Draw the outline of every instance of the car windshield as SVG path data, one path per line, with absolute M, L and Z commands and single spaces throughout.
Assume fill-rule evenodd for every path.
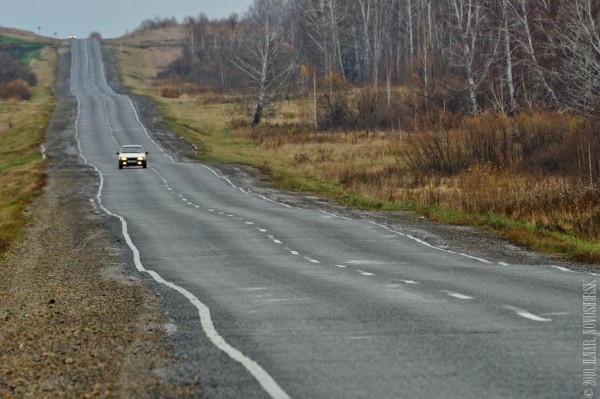
M 144 152 L 141 146 L 123 146 L 121 150 L 122 153 L 140 153 Z

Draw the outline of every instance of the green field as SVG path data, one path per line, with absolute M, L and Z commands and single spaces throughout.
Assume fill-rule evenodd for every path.
M 40 50 L 46 45 L 38 43 L 32 43 L 22 40 L 4 36 L 0 36 L 0 50 L 6 48 L 13 59 L 18 60 L 19 64 L 23 66 L 27 65 L 34 59 L 40 59 L 41 55 Z

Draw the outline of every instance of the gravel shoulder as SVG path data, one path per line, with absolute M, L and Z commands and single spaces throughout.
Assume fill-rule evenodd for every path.
M 60 77 L 56 92 L 56 106 L 53 120 L 47 132 L 46 145 L 51 159 L 46 188 L 29 209 L 30 224 L 24 241 L 16 245 L 13 254 L 0 264 L 0 398 L 98 397 L 173 398 L 200 396 L 200 387 L 194 383 L 167 380 L 163 371 L 179 364 L 167 342 L 166 326 L 168 322 L 157 296 L 139 277 L 128 271 L 127 259 L 119 238 L 111 234 L 110 219 L 99 213 L 90 200 L 95 196 L 97 178 L 92 169 L 82 164 L 74 138 L 74 122 L 76 103 L 69 90 L 70 53 L 68 47 L 60 47 Z

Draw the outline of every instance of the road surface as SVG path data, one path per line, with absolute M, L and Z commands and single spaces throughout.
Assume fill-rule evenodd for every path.
M 83 161 L 97 169 L 99 181 L 97 204 L 119 222 L 139 274 L 164 290 L 172 340 L 185 360 L 179 368 L 159 371 L 176 378 L 198 378 L 209 397 L 382 398 L 571 398 L 584 396 L 583 378 L 586 367 L 582 362 L 584 340 L 595 341 L 595 335 L 583 334 L 583 292 L 592 292 L 595 275 L 573 272 L 549 265 L 527 266 L 505 264 L 502 259 L 483 259 L 434 247 L 419 239 L 368 221 L 353 220 L 322 211 L 293 208 L 253 194 L 223 178 L 216 168 L 180 161 L 164 151 L 141 122 L 130 98 L 114 93 L 106 84 L 98 43 L 80 39 L 72 43 L 72 92 L 78 100 L 76 132 Z M 142 144 L 149 153 L 148 169 L 117 169 L 116 150 L 123 144 Z M 588 356 L 595 352 L 595 347 L 588 346 Z

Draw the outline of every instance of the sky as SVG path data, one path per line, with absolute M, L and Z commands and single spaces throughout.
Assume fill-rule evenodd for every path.
M 80 38 L 85 38 L 93 31 L 99 31 L 103 38 L 115 38 L 136 29 L 143 20 L 152 19 L 157 16 L 164 18 L 175 17 L 180 23 L 187 16 L 195 17 L 202 13 L 206 14 L 210 19 L 226 17 L 233 13 L 243 14 L 253 0 L 0 0 L 0 26 L 31 31 L 46 36 L 62 38 L 71 35 L 75 35 Z

